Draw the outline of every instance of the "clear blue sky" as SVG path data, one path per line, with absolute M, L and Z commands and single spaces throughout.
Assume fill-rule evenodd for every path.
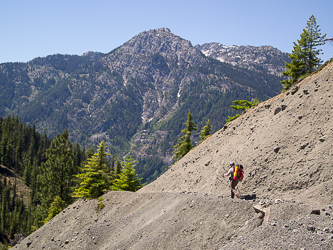
M 270 45 L 284 52 L 291 52 L 293 48 L 293 41 L 297 41 L 310 16 L 314 14 L 321 29 L 322 34 L 327 33 L 328 38 L 333 36 L 333 0 L 327 0 L 237 0 L 200 0 L 117 0 L 58 0 L 54 1 L 42 0 L 0 0 L 0 15 L 1 25 L 0 48 L 0 63 L 7 62 L 26 62 L 36 58 L 59 53 L 81 55 L 88 51 L 96 51 L 106 53 L 123 44 L 140 32 L 162 27 L 170 28 L 173 33 L 187 40 L 191 41 L 193 45 L 211 42 L 218 42 L 225 45 L 250 45 L 255 46 Z M 333 43 L 322 46 L 324 54 L 320 57 L 325 61 L 333 56 Z

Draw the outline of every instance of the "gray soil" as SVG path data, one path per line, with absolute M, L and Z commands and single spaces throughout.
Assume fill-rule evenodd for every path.
M 105 207 L 96 213 L 97 200 L 78 200 L 42 227 L 16 245 L 13 249 L 333 249 L 333 117 L 333 62 L 323 69 L 298 83 L 289 91 L 258 105 L 207 139 L 195 148 L 155 181 L 135 193 L 127 192 L 109 192 L 103 195 Z M 230 199 L 229 179 L 222 177 L 229 169 L 228 165 L 231 160 L 244 165 L 245 177 L 238 187 L 244 199 Z

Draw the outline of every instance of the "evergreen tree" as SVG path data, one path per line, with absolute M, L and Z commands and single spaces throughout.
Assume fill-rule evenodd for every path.
M 82 146 L 81 155 L 81 163 L 85 161 L 87 158 L 85 147 L 85 145 Z
M 119 158 L 117 158 L 116 161 L 116 172 L 115 170 L 116 174 L 116 179 L 119 179 L 120 174 L 122 170 L 122 168 Z
M 200 139 L 200 143 L 206 139 L 206 138 L 210 136 L 211 126 L 209 119 L 208 120 L 206 124 L 199 133 Z
M 73 197 L 82 198 L 93 199 L 98 197 L 102 195 L 105 191 L 110 190 L 111 181 L 111 177 L 109 175 L 107 166 L 108 162 L 107 156 L 110 155 L 106 151 L 105 141 L 102 141 L 98 147 L 98 151 L 89 158 L 88 157 L 87 162 L 81 169 L 80 173 L 75 176 L 79 182 L 79 186 L 74 192 Z
M 45 162 L 46 160 L 46 152 L 47 148 L 51 145 L 49 145 L 49 141 L 47 137 L 45 130 L 42 137 L 42 162 Z
M 33 167 L 32 165 L 30 176 L 30 180 L 29 187 L 31 191 L 30 194 L 30 201 L 35 205 L 37 205 L 38 201 L 38 193 L 37 195 L 38 189 L 38 185 L 37 181 L 38 171 L 39 167 L 36 164 L 36 162 L 34 162 Z
M 2 197 L 1 216 L 1 230 L 4 232 L 8 231 L 10 223 L 10 211 L 9 207 L 10 203 L 10 192 L 11 188 L 10 186 L 6 186 L 6 184 L 5 182 L 2 191 Z
M 249 109 L 255 106 L 261 102 L 256 98 L 252 101 L 242 100 L 234 100 L 233 103 L 237 105 L 230 105 L 230 107 L 236 110 L 240 110 L 244 112 L 245 111 L 248 109 Z
M 87 159 L 91 158 L 95 153 L 95 151 L 92 145 L 93 144 L 90 144 L 90 148 L 88 149 L 86 153 Z
M 134 192 L 140 189 L 141 187 L 141 179 L 143 178 L 138 178 L 138 176 L 135 172 L 134 166 L 136 162 L 130 154 L 129 157 L 128 155 L 123 163 L 122 161 L 122 169 L 118 179 L 116 179 L 112 187 L 114 191 L 130 191 Z
M 325 42 L 326 34 L 322 35 L 321 36 L 321 32 L 320 25 L 317 25 L 316 20 L 316 18 L 312 15 L 307 22 L 307 26 L 301 37 L 302 43 L 301 42 L 305 55 L 304 65 L 305 67 L 305 72 L 309 74 L 315 69 L 322 63 L 322 61 L 318 56 L 323 53 L 321 53 L 322 49 L 317 49 L 317 46 L 320 46 L 325 44 Z
M 0 231 L 4 237 L 14 237 L 14 235 L 23 231 L 29 233 L 42 225 L 36 219 L 39 214 L 35 213 L 37 205 L 40 203 L 41 193 L 38 197 L 37 192 L 38 186 L 36 182 L 36 176 L 38 175 L 41 162 L 46 160 L 46 154 L 43 159 L 43 150 L 50 146 L 50 142 L 45 133 L 43 138 L 34 128 L 24 124 L 16 117 L 8 116 L 5 118 L 0 117 L 0 160 L 10 169 L 14 170 L 18 175 L 22 176 L 31 191 L 29 204 L 23 204 L 23 198 L 19 197 L 17 188 L 16 181 L 12 184 L 5 179 L 3 186 L 0 180 L 0 228 L 5 229 Z M 43 222 L 44 217 L 38 220 Z M 26 205 L 29 205 L 26 211 Z
M 197 126 L 193 121 L 191 112 L 189 112 L 187 121 L 185 124 L 186 128 L 180 132 L 185 133 L 185 135 L 180 138 L 179 137 L 178 144 L 173 147 L 174 149 L 174 157 L 177 161 L 183 157 L 185 155 L 193 148 L 190 136 L 191 138 L 192 131 L 197 130 Z
M 42 205 L 41 209 L 41 219 L 46 217 L 54 197 L 58 196 L 64 201 L 66 205 L 69 205 L 73 200 L 71 196 L 71 189 L 74 185 L 73 176 L 77 172 L 74 163 L 75 162 L 72 144 L 68 138 L 69 136 L 66 129 L 61 135 L 58 134 L 51 144 L 46 153 L 47 161 L 41 165 L 41 172 L 38 177 L 38 181 L 40 190 L 40 197 Z
M 303 32 L 300 36 L 301 38 L 294 43 L 294 47 L 290 57 L 292 59 L 291 63 L 285 63 L 285 66 L 288 70 L 282 73 L 283 75 L 289 77 L 289 79 L 280 82 L 284 84 L 284 90 L 288 90 L 302 75 L 306 76 L 310 74 L 315 68 L 317 68 L 322 61 L 318 56 L 320 55 L 322 50 L 316 47 L 325 44 L 325 40 L 326 34 L 321 35 L 319 27 L 316 22 L 316 18 L 312 15 L 307 22 L 307 25 Z
M 31 169 L 32 169 L 30 162 L 26 161 L 25 160 L 26 165 L 25 163 L 25 168 L 23 174 L 23 178 L 25 185 L 29 186 L 30 184 Z
M 237 105 L 231 105 L 230 106 L 230 107 L 238 111 L 246 112 L 246 110 L 251 108 L 255 106 L 261 102 L 256 98 L 255 99 L 251 101 L 243 100 L 237 100 L 231 101 L 234 102 L 232 103 Z M 240 114 L 235 114 L 237 115 L 233 116 L 234 117 L 228 116 L 228 120 L 227 118 L 226 123 L 228 123 L 234 120 L 240 116 Z
M 8 139 L 6 138 L 8 138 L 7 133 L 6 131 L 3 131 L 0 145 L 0 156 L 1 154 L 0 163 L 2 164 L 6 164 L 6 159 L 7 153 L 6 155 L 7 143 Z
M 116 172 L 115 165 L 115 157 L 114 154 L 111 158 L 111 164 L 110 162 L 111 165 L 110 166 L 111 170 L 115 173 Z
M 281 82 L 284 86 L 284 90 L 288 90 L 298 79 L 299 77 L 305 73 L 304 68 L 304 63 L 302 59 L 302 53 L 301 46 L 298 44 L 294 43 L 294 47 L 292 53 L 289 55 L 292 60 L 290 63 L 285 63 L 285 67 L 289 69 L 289 70 L 283 72 L 283 75 L 289 77 L 289 79 L 281 81 Z
M 58 196 L 56 196 L 51 204 L 51 208 L 50 206 L 48 216 L 44 221 L 44 223 L 47 223 L 49 221 L 59 213 L 65 208 L 65 202 Z

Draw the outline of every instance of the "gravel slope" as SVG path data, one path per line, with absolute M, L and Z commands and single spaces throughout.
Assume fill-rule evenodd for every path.
M 155 181 L 135 193 L 125 192 L 110 192 L 104 195 L 105 206 L 100 212 L 96 212 L 97 200 L 84 201 L 80 200 L 67 208 L 49 222 L 18 244 L 12 249 L 303 249 L 333 249 L 333 149 L 333 124 L 332 120 L 333 98 L 333 62 L 323 69 L 299 83 L 291 90 L 261 104 L 216 133 L 194 149 Z M 227 172 L 230 160 L 243 164 L 245 168 L 245 179 L 239 186 L 241 193 L 250 199 L 230 199 L 229 182 L 222 174 Z
M 298 84 L 290 91 L 279 95 L 259 105 L 207 139 L 204 143 L 196 147 L 187 155 L 174 165 L 154 182 L 140 190 L 139 192 L 156 191 L 178 192 L 185 190 L 202 193 L 226 194 L 228 182 L 223 176 L 229 169 L 228 165 L 230 161 L 243 164 L 245 172 L 245 178 L 240 187 L 243 194 L 251 194 L 254 190 L 258 196 L 263 196 L 293 198 L 310 204 L 333 203 L 332 197 L 333 191 L 332 185 L 324 184 L 332 179 L 333 169 L 333 116 L 333 62 L 321 71 L 307 78 Z

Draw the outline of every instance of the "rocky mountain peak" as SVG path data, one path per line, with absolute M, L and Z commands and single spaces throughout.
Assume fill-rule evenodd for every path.
M 99 58 L 105 55 L 104 53 L 89 51 L 85 53 L 81 56 L 84 57 L 91 59 L 89 60 L 94 60 Z
M 171 30 L 169 28 L 164 27 L 160 28 L 154 29 L 154 31 L 159 32 L 166 32 L 171 33 Z
M 161 28 L 142 32 L 134 37 L 119 48 L 118 53 L 124 53 L 142 55 L 148 56 L 153 54 L 158 53 L 170 60 L 176 60 L 180 57 L 186 56 L 185 54 L 191 53 L 189 54 L 197 53 L 195 49 L 190 42 L 174 34 L 167 28 Z M 185 60 L 189 58 L 188 57 L 183 59 Z

